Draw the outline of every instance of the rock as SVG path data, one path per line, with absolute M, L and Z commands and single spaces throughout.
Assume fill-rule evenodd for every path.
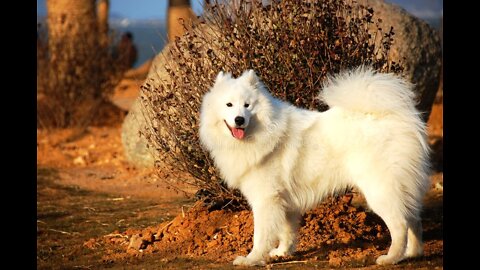
M 209 249 L 214 247 L 218 245 L 219 244 L 217 240 L 212 240 L 214 241 L 207 242 L 207 248 Z
M 132 249 L 137 250 L 141 252 L 145 249 L 147 248 L 147 246 L 152 244 L 155 239 L 153 232 L 148 232 L 145 234 L 136 234 L 131 236 L 129 244 L 127 249 Z
M 214 226 L 211 226 L 207 228 L 206 231 L 206 235 L 211 238 L 213 238 L 214 234 L 215 233 L 219 230 Z
M 438 191 L 442 191 L 443 193 L 443 184 L 439 182 L 438 182 L 434 185 L 434 189 Z
M 441 67 L 442 57 L 440 36 L 438 32 L 422 20 L 415 17 L 402 8 L 394 4 L 386 3 L 382 0 L 356 0 L 360 4 L 372 7 L 374 11 L 374 20 L 381 18 L 380 26 L 384 32 L 389 31 L 392 25 L 394 33 L 393 37 L 394 41 L 390 50 L 390 59 L 396 62 L 400 62 L 404 68 L 403 75 L 408 79 L 415 84 L 415 89 L 418 101 L 417 108 L 424 113 L 424 120 L 427 121 L 431 111 L 440 82 Z
M 122 135 L 121 133 L 123 147 L 125 155 L 128 161 L 136 167 L 147 168 L 153 168 L 155 161 L 154 157 L 147 148 L 147 140 L 143 136 L 139 136 L 139 132 L 144 130 L 147 123 L 142 111 L 143 111 L 141 100 L 139 95 L 132 104 L 127 115 L 122 124 Z M 150 65 L 150 69 L 147 75 L 147 78 L 144 83 L 148 83 L 156 86 L 160 85 L 161 81 L 168 81 L 169 77 L 165 69 L 167 61 L 169 58 L 168 51 L 171 45 L 167 44 L 159 54 L 155 57 Z
M 147 139 L 140 135 L 140 131 L 145 127 L 146 123 L 145 117 L 143 115 L 140 100 L 141 99 L 137 98 L 132 105 L 129 112 L 125 118 L 122 125 L 122 129 L 121 136 L 123 148 L 127 161 L 137 167 L 141 167 L 150 168 L 154 166 L 154 158 L 147 147 Z
M 141 249 L 143 245 L 143 241 L 141 236 L 137 234 L 131 236 L 130 242 L 128 246 L 128 249 L 140 250 Z
M 84 166 L 86 165 L 86 161 L 85 160 L 82 156 L 79 156 L 73 160 L 74 165 Z

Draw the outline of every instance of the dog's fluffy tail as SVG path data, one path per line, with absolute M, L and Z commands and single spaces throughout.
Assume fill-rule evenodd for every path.
M 414 93 L 412 90 L 413 85 L 401 78 L 393 74 L 378 73 L 368 67 L 361 66 L 361 67 L 341 73 L 333 77 L 329 77 L 323 85 L 323 90 L 319 97 L 323 101 L 331 107 L 339 107 L 350 110 L 368 113 L 390 113 L 403 115 L 405 116 L 418 113 L 414 106 Z
M 412 89 L 414 85 L 392 73 L 380 73 L 376 72 L 370 67 L 361 66 L 357 68 L 343 72 L 333 77 L 328 77 L 323 86 L 323 90 L 318 97 L 331 107 L 339 107 L 347 110 L 367 113 L 380 114 L 389 114 L 397 116 L 401 121 L 414 128 L 425 152 L 429 152 L 426 142 L 426 125 L 421 117 L 421 113 L 416 109 L 414 99 L 415 95 Z

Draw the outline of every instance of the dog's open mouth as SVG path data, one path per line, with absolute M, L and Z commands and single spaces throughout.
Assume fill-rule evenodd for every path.
M 229 129 L 233 137 L 240 140 L 244 138 L 245 134 L 245 130 L 244 128 L 240 128 L 230 127 L 226 121 L 224 119 L 224 121 L 226 125 Z

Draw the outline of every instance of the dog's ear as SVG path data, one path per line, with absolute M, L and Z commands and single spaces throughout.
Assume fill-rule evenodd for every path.
M 220 71 L 216 77 L 215 81 L 216 83 L 221 81 L 225 76 L 223 71 Z
M 247 70 L 240 76 L 244 79 L 251 85 L 254 86 L 258 83 L 259 78 L 258 77 L 253 69 L 248 69 L 250 70 Z
M 227 78 L 231 78 L 231 73 L 225 73 L 222 71 L 220 71 L 216 77 L 215 81 L 215 85 L 216 84 L 222 81 Z

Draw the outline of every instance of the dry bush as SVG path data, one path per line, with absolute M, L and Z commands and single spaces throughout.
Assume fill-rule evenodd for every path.
M 154 153 L 158 171 L 165 168 L 164 163 L 191 173 L 197 179 L 192 184 L 219 198 L 239 198 L 238 194 L 225 188 L 220 181 L 213 163 L 208 154 L 200 146 L 198 133 L 199 121 L 199 110 L 203 94 L 208 91 L 219 71 L 231 72 L 236 77 L 247 69 L 254 69 L 274 96 L 303 108 L 324 111 L 328 107 L 315 98 L 326 75 L 348 68 L 363 64 L 371 65 L 381 72 L 391 71 L 400 72 L 402 67 L 397 63 L 389 62 L 387 58 L 389 48 L 394 34 L 391 28 L 385 34 L 376 25 L 373 9 L 366 7 L 334 0 L 319 1 L 274 1 L 270 6 L 263 6 L 260 1 L 230 1 L 234 4 L 215 2 L 206 7 L 201 23 L 183 36 L 177 39 L 163 55 L 167 64 L 165 68 L 166 74 L 159 74 L 156 79 L 147 80 L 142 87 L 141 98 L 148 124 L 143 132 Z
M 81 42 L 73 43 L 60 40 L 52 46 L 48 44 L 46 31 L 39 31 L 37 38 L 37 128 L 73 127 L 82 129 L 91 123 L 97 116 L 100 106 L 107 104 L 116 84 L 120 81 L 125 68 L 120 65 L 120 59 L 116 58 L 113 53 L 114 44 L 103 47 L 98 44 L 98 35 L 86 35 L 80 38 Z

